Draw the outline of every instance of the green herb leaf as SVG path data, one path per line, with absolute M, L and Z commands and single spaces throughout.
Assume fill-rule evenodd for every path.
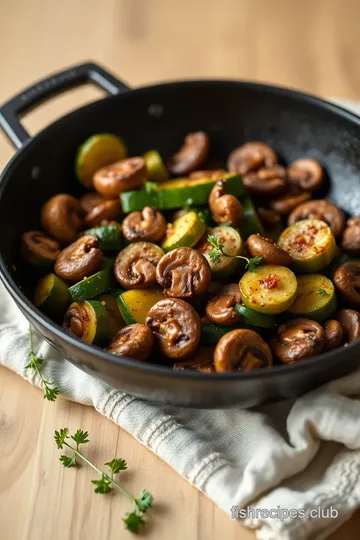
M 126 461 L 122 458 L 115 458 L 109 462 L 105 463 L 106 466 L 108 466 L 112 474 L 116 474 L 123 470 L 127 470 L 127 465 Z
M 59 431 L 55 431 L 55 433 L 54 438 L 58 449 L 62 449 L 65 442 L 68 437 L 69 439 L 69 430 L 66 426 L 66 428 L 60 429 Z
M 28 355 L 30 359 L 28 363 L 25 367 L 25 369 L 30 369 L 34 370 L 36 374 L 40 377 L 44 393 L 44 399 L 47 399 L 49 401 L 55 401 L 60 392 L 58 388 L 53 383 L 46 380 L 43 376 L 41 372 L 41 367 L 44 361 L 43 357 L 36 356 L 33 350 L 32 333 L 32 328 L 33 327 L 29 326 L 29 333 L 30 351 Z
M 55 401 L 60 392 L 58 388 L 56 387 L 51 387 L 47 385 L 53 385 L 53 383 L 49 383 L 45 381 L 43 381 L 44 391 L 44 395 L 43 397 L 49 401 Z
M 104 474 L 103 474 L 101 479 L 97 480 L 91 480 L 91 481 L 96 487 L 94 491 L 99 494 L 103 494 L 107 493 L 111 491 L 110 482 L 110 481 L 105 478 Z
M 222 244 L 220 244 L 219 239 L 216 235 L 209 235 L 207 239 L 208 243 L 214 248 L 208 254 L 211 260 L 215 261 L 219 258 L 221 254 L 226 257 L 242 259 L 246 261 L 246 267 L 250 272 L 254 272 L 254 271 L 261 263 L 263 259 L 261 256 L 258 256 L 250 259 L 247 257 L 240 255 L 230 255 L 224 252 Z
M 69 468 L 75 466 L 76 464 L 76 456 L 74 455 L 71 457 L 65 455 L 61 455 L 59 459 L 65 467 Z
M 262 256 L 256 256 L 256 257 L 249 259 L 248 263 L 247 264 L 247 268 L 249 272 L 254 272 L 254 271 L 261 263 L 263 259 Z
M 125 518 L 123 518 L 123 521 L 125 525 L 125 528 L 131 532 L 136 533 L 138 533 L 144 524 L 145 522 L 142 516 L 135 512 L 130 512 L 132 513 L 127 513 Z
M 153 498 L 152 494 L 147 491 L 143 490 L 138 498 L 134 500 L 134 504 L 135 506 L 140 512 L 145 513 L 152 506 L 153 502 Z
M 77 445 L 78 446 L 82 444 L 86 444 L 89 443 L 89 438 L 88 440 L 89 435 L 87 431 L 85 431 L 78 429 L 75 434 L 71 436 L 71 439 L 73 439 Z
M 320 296 L 330 296 L 330 295 L 325 289 L 321 288 L 319 288 L 318 291 L 317 291 Z

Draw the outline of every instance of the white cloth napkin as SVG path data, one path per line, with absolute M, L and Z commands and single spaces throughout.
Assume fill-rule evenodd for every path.
M 350 516 L 360 504 L 360 389 L 360 371 L 331 383 L 297 400 L 262 407 L 249 411 L 235 407 L 227 410 L 197 410 L 154 405 L 114 389 L 79 370 L 67 361 L 60 358 L 58 353 L 35 332 L 35 351 L 45 359 L 43 372 L 47 379 L 55 382 L 62 394 L 73 400 L 90 405 L 130 433 L 169 464 L 186 479 L 209 497 L 231 517 L 231 507 L 246 508 L 250 501 L 253 512 L 244 520 L 245 526 L 255 529 L 258 540 L 281 540 L 324 539 Z M 30 371 L 23 368 L 28 361 L 29 343 L 28 324 L 0 282 L 0 362 L 39 387 L 40 380 Z M 256 509 L 279 511 L 279 507 L 284 510 L 316 511 L 320 506 L 325 516 L 331 507 L 339 514 L 336 520 L 330 517 L 286 518 L 267 518 L 255 513 Z

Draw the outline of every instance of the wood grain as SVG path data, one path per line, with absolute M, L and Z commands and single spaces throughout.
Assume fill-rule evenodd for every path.
M 25 86 L 56 70 L 89 59 L 102 63 L 130 84 L 136 86 L 157 81 L 187 78 L 243 78 L 295 87 L 322 95 L 360 98 L 360 65 L 358 58 L 360 3 L 356 0 L 303 0 L 299 2 L 284 0 L 184 0 L 177 2 L 162 0 L 65 0 L 58 2 L 51 0 L 14 0 L 0 3 L 2 68 L 0 103 Z M 129 463 L 129 471 L 123 475 L 127 485 L 136 492 L 146 486 L 155 494 L 156 504 L 145 537 L 158 540 L 172 539 L 211 540 L 218 538 L 244 540 L 254 539 L 254 534 L 244 529 L 183 480 L 159 459 L 132 439 L 128 434 L 89 408 L 61 400 L 54 404 L 45 403 L 40 392 L 5 369 L 0 368 L 0 537 L 5 540 L 114 540 L 129 538 L 119 519 L 128 508 L 127 502 L 118 494 L 102 497 L 93 494 L 89 482 L 93 475 L 89 469 L 65 470 L 60 466 L 53 438 L 54 430 L 66 425 L 74 429 L 81 426 L 92 434 L 91 455 L 99 464 L 116 454 L 124 455 Z M 30 133 L 34 133 L 68 111 L 101 96 L 99 91 L 87 86 L 54 99 L 22 120 Z M 332 536 L 332 540 L 357 539 L 360 522 L 360 511 Z M 12 147 L 1 137 L 0 144 L 0 167 L 4 166 L 13 154 Z

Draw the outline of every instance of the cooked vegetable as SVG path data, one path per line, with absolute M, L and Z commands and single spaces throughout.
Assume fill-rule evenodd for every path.
M 174 221 L 172 225 L 168 228 L 165 240 L 162 243 L 162 247 L 165 253 L 179 247 L 193 247 L 199 241 L 206 231 L 206 226 L 204 222 L 195 211 L 191 211 Z
M 194 356 L 194 357 L 174 363 L 173 369 L 178 371 L 187 370 L 198 371 L 204 373 L 214 373 L 215 369 L 213 363 L 213 349 L 210 347 L 200 347 Z
M 303 273 L 313 273 L 321 270 L 326 267 L 330 263 L 337 253 L 337 249 L 334 237 L 328 225 L 323 221 L 312 219 L 307 219 L 298 222 L 286 229 L 279 238 L 278 245 L 288 253 L 294 260 L 293 266 L 296 271 Z
M 273 210 L 262 207 L 257 207 L 257 213 L 259 217 L 263 227 L 266 231 L 266 235 L 274 241 L 272 242 L 277 242 L 277 241 L 281 234 L 284 228 L 282 223 L 282 219 L 281 215 Z
M 262 167 L 271 167 L 278 163 L 278 158 L 274 150 L 266 144 L 262 142 L 249 142 L 232 151 L 228 157 L 227 168 L 232 172 L 237 172 L 244 175 L 252 171 L 260 169 Z
M 217 345 L 222 336 L 233 330 L 236 328 L 247 328 L 247 325 L 239 323 L 236 323 L 236 325 L 226 326 L 213 323 L 209 322 L 201 322 L 201 329 L 200 344 L 204 346 L 212 346 Z
M 244 186 L 252 193 L 263 197 L 273 197 L 282 192 L 286 185 L 286 172 L 283 166 L 275 165 L 269 168 L 263 168 L 256 171 L 250 172 L 243 177 Z
M 271 347 L 274 353 L 282 362 L 287 364 L 297 362 L 318 354 L 321 352 L 325 342 L 325 334 L 321 325 L 315 321 L 303 318 L 298 318 L 280 326 L 276 337 L 271 340 Z
M 291 256 L 287 252 L 280 248 L 270 239 L 262 236 L 258 234 L 253 234 L 248 238 L 246 243 L 248 251 L 251 257 L 255 257 L 262 256 L 262 263 L 276 265 L 289 266 L 293 263 Z
M 79 301 L 90 299 L 95 297 L 110 290 L 112 285 L 112 273 L 111 269 L 104 269 L 106 270 L 101 270 L 90 276 L 84 278 L 80 281 L 69 287 L 69 292 L 74 302 Z
M 100 242 L 99 248 L 104 251 L 119 251 L 122 246 L 122 242 L 121 225 L 117 223 L 110 223 L 107 225 L 99 226 L 91 229 L 85 230 L 83 234 L 86 235 L 95 235 L 99 238 Z
M 289 216 L 288 220 L 288 224 L 291 225 L 301 220 L 308 219 L 314 219 L 324 221 L 330 228 L 335 238 L 338 238 L 341 234 L 345 226 L 345 217 L 343 211 L 334 204 L 326 200 L 313 200 L 301 204 L 294 209 Z
M 94 192 L 86 192 L 79 200 L 81 208 L 84 214 L 88 214 L 90 212 L 97 206 L 101 204 L 108 199 L 102 195 L 98 193 Z
M 144 158 L 142 157 L 133 157 L 131 158 L 123 159 L 100 169 L 94 174 L 93 181 L 96 191 L 108 197 L 117 197 L 119 194 L 129 190 L 140 188 L 147 179 L 147 171 Z
M 147 242 L 137 242 L 128 246 L 120 252 L 116 259 L 114 267 L 115 277 L 123 288 L 128 289 L 140 288 L 145 289 L 150 287 L 156 283 L 156 268 L 164 253 L 162 249 L 154 244 Z
M 321 322 L 330 317 L 336 309 L 336 298 L 334 284 L 326 277 L 319 274 L 309 274 L 297 277 L 298 287 L 295 301 L 289 309 L 290 313 L 299 317 L 309 318 L 319 322 Z
M 195 133 L 191 133 L 186 136 L 184 140 L 184 144 L 178 152 L 170 158 L 167 165 L 170 172 L 176 176 L 188 174 L 198 168 L 204 162 L 208 155 L 210 143 L 208 135 L 204 132 L 200 131 Z
M 159 301 L 165 298 L 160 289 L 152 288 L 154 289 L 136 289 L 123 292 L 118 298 L 118 305 L 123 318 L 127 324 L 140 323 L 144 324 L 147 315 L 151 307 Z
M 127 150 L 122 139 L 112 134 L 104 133 L 94 135 L 87 139 L 80 147 L 76 156 L 76 174 L 81 183 L 88 189 L 93 189 L 93 177 L 96 171 L 103 167 L 126 157 Z
M 243 209 L 243 217 L 240 226 L 240 231 L 242 238 L 246 240 L 250 235 L 255 234 L 265 234 L 264 229 L 254 206 L 249 196 L 239 198 Z
M 217 295 L 208 302 L 206 306 L 206 315 L 210 322 L 222 325 L 232 325 L 237 323 L 239 319 L 239 315 L 235 309 L 236 304 L 240 302 L 240 292 L 238 284 L 229 284 L 221 287 Z
M 68 331 L 86 343 L 103 344 L 109 339 L 109 315 L 105 307 L 98 300 L 86 300 L 88 301 L 75 302 L 70 305 L 65 314 L 63 325 Z
M 41 224 L 45 231 L 52 237 L 61 243 L 70 243 L 76 240 L 79 231 L 85 226 L 82 217 L 82 211 L 80 203 L 76 198 L 66 194 L 59 194 L 48 200 L 43 206 L 41 212 Z
M 30 264 L 34 268 L 41 271 L 48 271 L 52 269 L 57 258 L 60 252 L 60 244 L 55 240 L 47 236 L 42 231 L 38 231 L 28 231 L 22 235 L 22 254 L 26 262 Z
M 125 213 L 141 210 L 146 206 L 156 207 L 160 210 L 169 209 L 174 209 L 188 205 L 203 205 L 207 204 L 210 193 L 217 180 L 209 178 L 195 180 L 191 180 L 187 178 L 181 178 L 170 180 L 156 184 L 147 181 L 142 189 L 122 193 L 120 197 L 122 208 Z M 226 174 L 228 192 L 233 195 L 237 196 L 244 195 L 245 189 L 239 175 L 233 174 Z
M 228 193 L 227 181 L 225 178 L 217 181 L 210 194 L 209 199 L 209 205 L 212 215 L 214 221 L 219 224 L 226 224 L 238 227 L 243 216 L 243 209 L 241 204 L 235 196 Z
M 110 221 L 115 221 L 119 219 L 121 215 L 121 207 L 119 199 L 112 199 L 106 200 L 101 203 L 92 209 L 85 217 L 85 221 L 88 226 L 94 227 L 99 225 L 103 225 Z
M 349 219 L 346 224 L 346 227 L 343 233 L 341 245 L 342 249 L 348 254 L 354 256 L 360 256 L 360 216 Z
M 159 242 L 163 237 L 165 235 L 167 224 L 165 219 L 161 212 L 155 208 L 145 206 L 142 211 L 133 212 L 124 219 L 122 226 L 124 236 L 128 242 L 148 241 L 149 242 Z
M 125 326 L 125 323 L 120 311 L 117 299 L 118 295 L 117 293 L 110 292 L 108 293 L 102 294 L 96 298 L 106 309 L 109 315 L 109 338 L 112 339 L 113 337 L 119 330 Z
M 297 281 L 295 276 L 291 270 L 283 266 L 269 265 L 264 265 L 257 268 L 252 272 L 249 271 L 244 274 L 239 283 L 241 299 L 244 304 L 251 309 L 258 312 L 268 314 L 278 314 L 288 309 L 295 301 L 297 289 Z
M 99 270 L 103 260 L 103 254 L 99 247 L 100 241 L 98 237 L 94 235 L 85 235 L 80 238 L 61 251 L 56 261 L 55 268 L 56 275 L 68 281 L 75 282 L 82 280 L 84 278 L 93 274 Z
M 42 278 L 38 283 L 35 290 L 34 299 L 34 304 L 47 314 L 57 319 L 57 318 L 62 317 L 71 300 L 67 285 L 59 278 L 55 274 L 51 273 Z
M 353 307 L 360 308 L 360 262 L 346 262 L 337 268 L 334 273 L 334 281 L 336 288 L 343 298 Z
M 238 323 L 242 325 L 251 326 L 262 328 L 271 328 L 275 327 L 276 323 L 276 319 L 274 315 L 262 313 L 256 311 L 244 305 L 237 303 L 235 306 L 235 310 L 238 315 Z
M 277 198 L 270 201 L 269 205 L 272 210 L 277 212 L 285 216 L 289 214 L 297 207 L 311 198 L 311 192 L 307 191 L 300 191 L 292 186 L 288 186 L 288 187 L 281 196 Z
M 267 343 L 256 332 L 246 329 L 237 329 L 229 332 L 221 338 L 215 349 L 214 356 L 214 365 L 216 372 L 242 371 L 247 372 L 262 367 L 271 367 L 272 363 L 272 353 Z
M 134 358 L 138 360 L 145 361 L 149 356 L 154 345 L 154 338 L 150 329 L 143 324 L 132 324 L 122 329 L 116 334 L 107 350 L 108 352 L 117 356 L 121 356 Z
M 168 172 L 158 151 L 154 150 L 149 150 L 151 151 L 146 152 L 143 157 L 144 157 L 148 175 L 148 180 L 155 182 L 160 182 L 164 181 L 168 179 Z
M 324 343 L 323 352 L 329 351 L 339 347 L 342 341 L 344 333 L 341 324 L 336 320 L 333 319 L 328 321 L 324 325 L 325 341 Z
M 239 268 L 242 262 L 241 259 L 235 258 L 243 252 L 243 244 L 242 239 L 238 231 L 232 227 L 224 226 L 220 226 L 209 230 L 209 235 L 212 237 L 216 237 L 223 250 L 229 257 L 225 256 L 220 252 L 217 257 L 212 256 L 213 245 L 209 242 L 208 238 L 201 242 L 199 246 L 197 246 L 198 251 L 203 254 L 209 263 L 212 274 L 215 279 L 222 279 L 229 276 Z
M 227 176 L 228 173 L 223 169 L 213 169 L 211 170 L 197 170 L 190 173 L 188 177 L 191 179 L 205 179 L 205 178 L 209 179 L 218 180 L 223 178 Z
M 300 158 L 291 163 L 287 169 L 287 180 L 289 184 L 306 191 L 311 191 L 319 189 L 323 183 L 324 173 L 322 166 L 318 161 L 308 158 Z
M 346 343 L 350 343 L 360 338 L 360 312 L 350 309 L 341 309 L 336 313 L 334 318 L 339 322 L 343 330 L 344 335 Z

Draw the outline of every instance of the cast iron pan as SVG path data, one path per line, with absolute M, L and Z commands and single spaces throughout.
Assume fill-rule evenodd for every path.
M 292 366 L 278 366 L 253 372 L 212 375 L 195 372 L 175 372 L 165 367 L 115 357 L 95 347 L 87 345 L 68 335 L 35 307 L 25 293 L 29 289 L 28 273 L 18 256 L 19 240 L 22 232 L 39 227 L 40 206 L 49 198 L 60 191 L 80 195 L 82 190 L 74 176 L 74 154 L 79 145 L 90 135 L 100 132 L 118 133 L 126 141 L 130 155 L 138 155 L 151 148 L 157 148 L 166 158 L 178 149 L 185 134 L 202 129 L 210 134 L 214 154 L 224 160 L 233 148 L 249 140 L 267 141 L 287 162 L 306 155 L 316 158 L 324 164 L 331 179 L 328 196 L 350 214 L 360 213 L 360 118 L 334 105 L 308 95 L 286 89 L 245 82 L 229 81 L 192 81 L 161 84 L 133 90 L 93 63 L 87 63 L 54 75 L 34 85 L 7 102 L 0 110 L 0 125 L 18 150 L 0 177 L 0 277 L 21 311 L 55 348 L 80 368 L 134 395 L 154 401 L 190 406 L 213 407 L 237 404 L 243 407 L 294 397 L 353 370 L 360 364 L 360 342 Z M 98 85 L 112 95 L 64 116 L 31 139 L 18 120 L 18 116 L 53 95 L 89 81 Z

